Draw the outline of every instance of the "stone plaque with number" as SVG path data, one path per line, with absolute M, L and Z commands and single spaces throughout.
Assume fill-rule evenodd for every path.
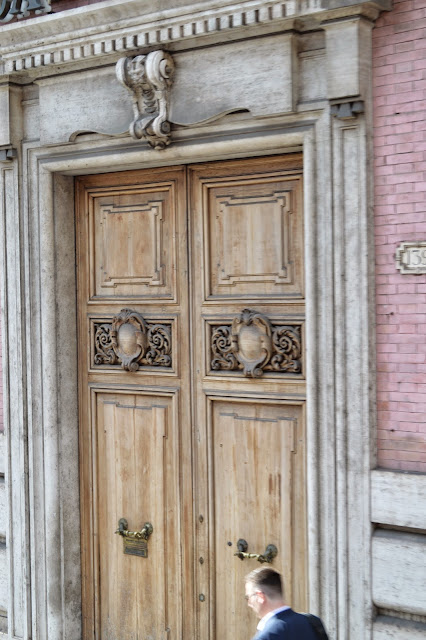
M 400 270 L 401 274 L 421 274 L 426 273 L 426 241 L 422 241 L 418 242 L 403 242 L 398 248 L 396 254 L 396 268 Z

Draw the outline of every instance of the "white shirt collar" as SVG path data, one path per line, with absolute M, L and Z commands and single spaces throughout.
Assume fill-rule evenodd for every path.
M 271 617 L 276 615 L 279 613 L 288 609 L 290 609 L 290 606 L 286 605 L 284 605 L 267 613 L 264 617 L 262 617 L 257 626 L 257 630 L 259 631 L 263 630 L 267 622 Z

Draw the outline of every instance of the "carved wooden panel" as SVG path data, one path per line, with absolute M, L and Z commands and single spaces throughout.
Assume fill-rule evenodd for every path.
M 260 377 L 266 372 L 299 376 L 303 374 L 302 324 L 281 320 L 275 320 L 273 324 L 264 314 L 252 309 L 245 309 L 231 321 L 209 324 L 210 332 L 209 338 L 211 353 L 209 365 L 211 372 L 235 371 L 248 377 Z
M 248 542 L 248 553 L 264 554 L 269 543 L 277 547 L 278 553 L 271 566 L 281 571 L 286 578 L 286 602 L 294 603 L 298 595 L 294 591 L 300 588 L 294 581 L 296 563 L 301 562 L 297 569 L 303 575 L 304 559 L 299 557 L 304 541 L 296 542 L 297 532 L 302 535 L 303 527 L 299 521 L 303 519 L 303 487 L 300 483 L 302 477 L 298 471 L 297 458 L 303 457 L 303 407 L 293 405 L 283 405 L 256 400 L 234 402 L 224 399 L 212 400 L 210 405 L 209 440 L 209 463 L 211 483 L 210 492 L 212 508 L 211 515 L 213 569 L 211 573 L 214 606 L 215 638 L 249 638 L 253 633 L 253 616 L 242 596 L 241 589 L 246 574 L 260 565 L 255 559 L 240 560 L 237 556 L 237 540 L 242 539 Z
M 301 297 L 303 293 L 301 228 L 303 219 L 300 214 L 301 184 L 299 178 L 258 176 L 243 176 L 221 181 L 204 181 L 200 201 L 203 211 L 205 278 L 206 299 L 233 298 Z
M 172 398 L 130 393 L 95 393 L 96 423 L 95 481 L 98 488 L 95 506 L 95 575 L 99 576 L 95 585 L 95 597 L 98 604 L 97 623 L 99 638 L 119 638 L 123 640 L 134 640 L 136 628 L 141 638 L 179 638 L 179 609 L 180 541 L 178 515 L 180 507 L 177 436 Z M 147 558 L 124 554 L 122 537 L 115 534 L 119 520 L 124 517 L 128 522 L 130 530 L 139 531 L 145 522 L 152 523 L 153 531 L 147 543 Z M 156 606 L 147 607 L 145 602 L 155 602 Z M 156 482 L 152 481 L 155 472 Z
M 175 277 L 174 272 L 176 265 L 174 203 L 175 197 L 173 183 L 159 186 L 154 185 L 128 191 L 90 194 L 89 203 L 90 221 L 93 240 L 89 246 L 90 258 L 93 267 L 93 280 L 91 297 L 100 298 L 172 298 L 175 293 Z
M 171 370 L 173 366 L 172 343 L 172 321 L 166 321 L 159 322 L 146 320 L 141 314 L 131 309 L 122 309 L 120 313 L 110 320 L 92 320 L 92 367 L 99 368 L 120 368 L 124 370 L 134 372 L 147 367 L 163 368 Z

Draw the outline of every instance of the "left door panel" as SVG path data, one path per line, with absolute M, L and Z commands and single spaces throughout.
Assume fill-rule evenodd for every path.
M 81 178 L 77 182 L 77 243 L 79 331 L 80 433 L 81 498 L 84 637 L 99 640 L 174 639 L 191 636 L 192 616 L 182 617 L 182 611 L 191 611 L 192 593 L 192 541 L 191 437 L 189 407 L 182 399 L 189 396 L 189 374 L 182 354 L 188 354 L 188 310 L 185 191 L 185 172 L 179 168 L 120 173 Z M 128 532 L 139 532 L 148 521 L 154 529 L 147 540 L 131 534 L 116 535 L 120 518 L 126 519 Z
M 135 630 L 143 630 L 143 638 L 162 638 L 167 629 L 177 629 L 179 618 L 179 559 L 176 554 L 180 542 L 176 507 L 179 503 L 176 430 L 173 426 L 173 398 L 123 393 L 96 393 L 96 441 L 95 468 L 98 491 L 95 513 L 94 535 L 99 551 L 99 584 L 98 588 L 100 638 L 136 638 Z M 147 540 L 132 536 L 113 536 L 122 517 L 126 518 L 128 530 L 138 533 L 148 521 L 154 529 Z M 158 474 L 158 481 L 151 482 L 152 469 Z

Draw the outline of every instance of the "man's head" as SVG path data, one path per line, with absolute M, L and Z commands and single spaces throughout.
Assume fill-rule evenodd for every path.
M 245 583 L 245 595 L 248 605 L 256 614 L 260 618 L 277 608 L 284 605 L 283 593 L 281 577 L 279 573 L 273 569 L 268 567 L 263 567 L 253 571 L 246 576 Z

